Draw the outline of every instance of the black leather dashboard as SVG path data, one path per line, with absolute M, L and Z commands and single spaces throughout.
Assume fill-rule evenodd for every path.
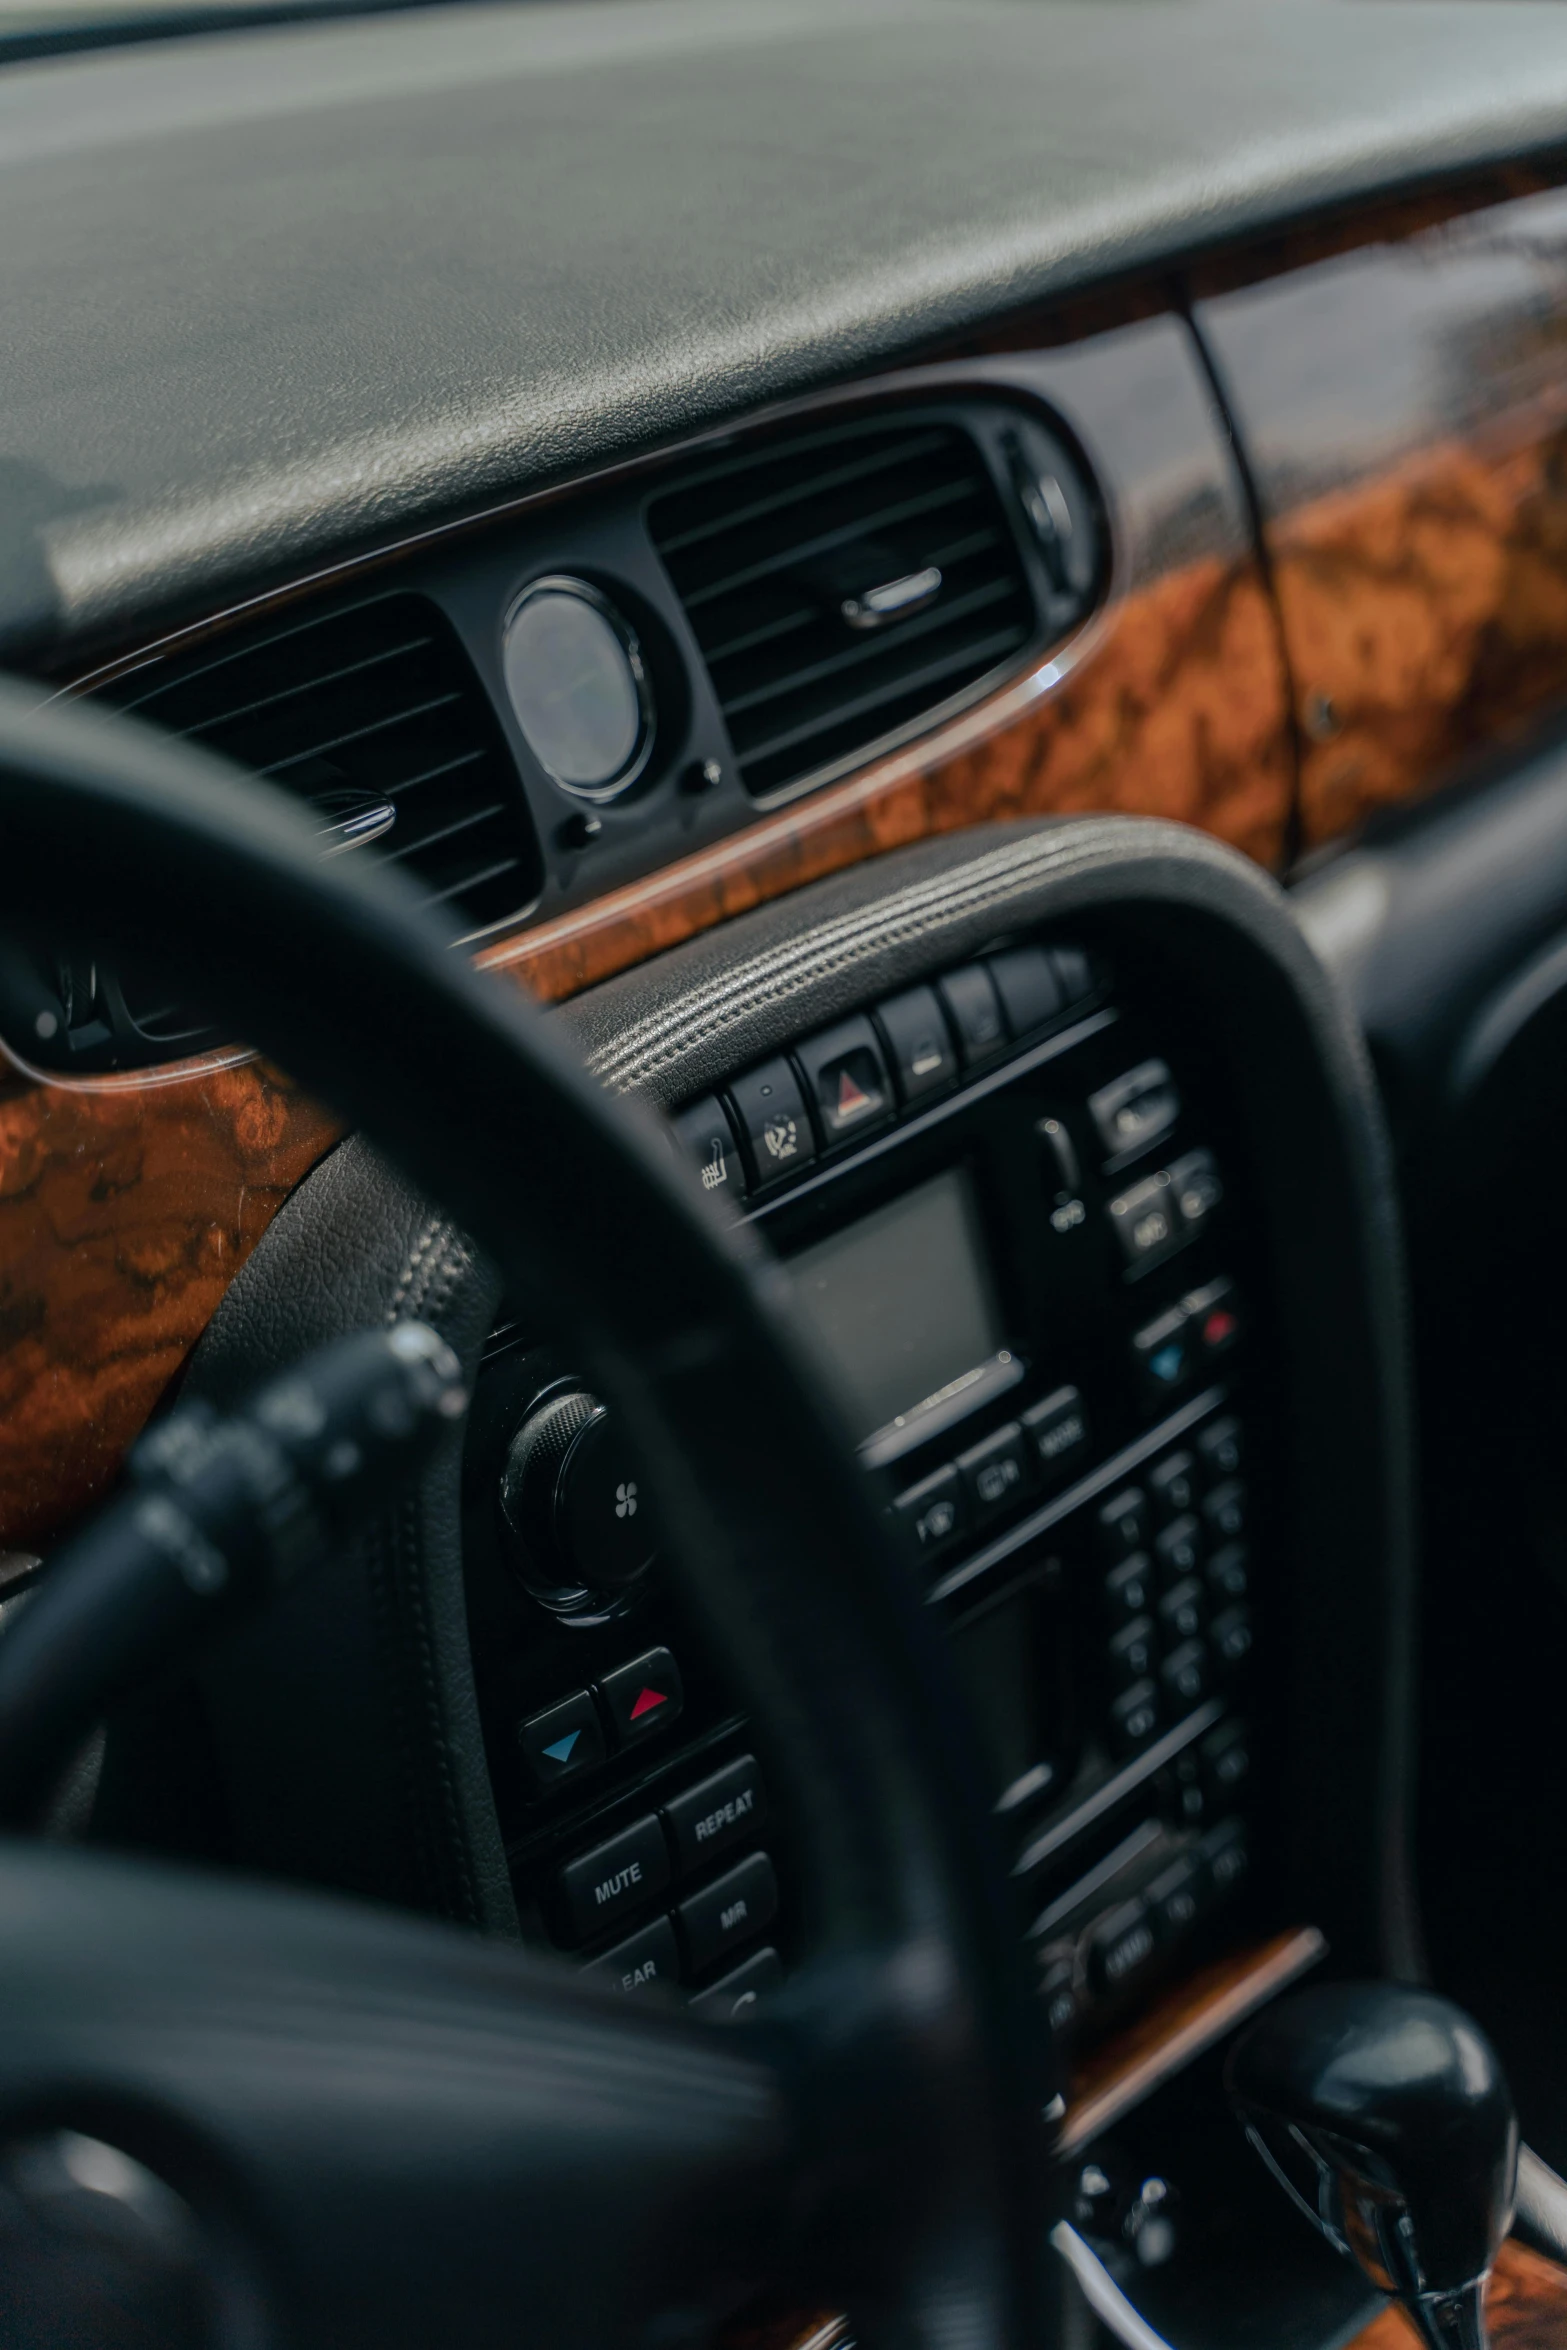
M 357 24 L 281 28 L 14 66 L 0 82 L 7 376 L 0 407 L 0 651 L 28 659 L 239 597 L 332 551 L 392 541 L 436 512 L 471 511 L 970 329 L 1003 313 L 1344 199 L 1549 147 L 1567 121 L 1567 25 L 1536 6 L 1031 6 L 949 0 L 755 0 L 749 5 L 609 0 L 591 7 L 445 8 Z

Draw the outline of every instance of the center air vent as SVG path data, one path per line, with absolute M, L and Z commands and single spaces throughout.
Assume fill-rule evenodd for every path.
M 465 934 L 479 931 L 521 911 L 538 894 L 539 854 L 511 762 L 485 695 L 444 615 L 424 598 L 401 592 L 369 600 L 333 614 L 224 637 L 212 649 L 138 670 L 105 697 L 167 731 L 214 751 L 311 803 L 320 812 L 324 850 L 356 845 L 401 867 Z
M 761 797 L 816 775 L 915 723 L 1018 661 L 1042 628 L 1030 564 L 985 452 L 966 426 L 916 415 L 818 432 L 704 470 L 652 504 L 648 524 L 702 650 L 747 789 Z

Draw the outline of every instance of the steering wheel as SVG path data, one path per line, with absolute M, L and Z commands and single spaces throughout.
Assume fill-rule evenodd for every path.
M 127 719 L 20 695 L 0 688 L 0 917 L 156 959 L 376 1145 L 494 1256 L 509 1287 L 581 1362 L 658 1472 L 671 1573 L 727 1667 L 780 1787 L 799 1861 L 806 1958 L 766 2019 L 726 2031 L 596 1991 L 512 1947 L 323 1896 L 224 1880 L 82 1850 L 0 1846 L 0 2137 L 44 2125 L 95 2132 L 183 2194 L 207 2232 L 227 2342 L 565 2350 L 696 2341 L 758 2291 L 849 2308 L 872 2340 L 988 2349 L 1037 2339 L 1042 2325 L 1046 2108 L 1054 2090 L 964 1713 L 944 1650 L 797 1351 L 768 1259 L 687 1186 L 651 1117 L 606 1096 L 509 982 L 477 975 L 395 873 L 360 859 L 322 860 L 308 823 L 281 794 Z

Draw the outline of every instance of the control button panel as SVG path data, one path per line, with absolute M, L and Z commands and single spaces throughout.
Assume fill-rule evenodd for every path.
M 1029 941 L 1003 946 L 858 1010 L 745 1070 L 676 1115 L 675 1138 L 694 1185 L 750 1213 L 781 1256 L 883 1225 L 923 1187 L 962 1191 L 974 1272 L 908 1267 L 931 1310 L 967 1280 L 964 1354 L 923 1357 L 913 1322 L 895 1340 L 922 1363 L 905 1394 L 872 1355 L 894 1255 L 886 1252 L 845 1308 L 864 1353 L 865 1415 L 913 1432 L 895 1451 L 861 1446 L 928 1601 L 950 1620 L 994 1783 L 1052 2029 L 1071 2036 L 1107 2027 L 1242 1897 L 1255 1835 L 1249 1714 L 1257 1698 L 1256 1627 L 1266 1601 L 1267 1523 L 1252 1524 L 1254 1300 L 1261 1324 L 1266 1274 L 1251 1242 L 1241 1144 L 1158 1023 L 1127 1016 L 1107 995 L 1105 970 L 1080 950 Z M 559 1632 L 556 1677 L 535 1671 L 508 1719 L 514 1804 L 506 1825 L 525 1916 L 600 1983 L 627 1996 L 677 1994 L 713 2020 L 744 2017 L 784 1979 L 793 1911 L 749 1734 L 682 1635 L 680 1670 L 655 1575 L 587 1635 Z

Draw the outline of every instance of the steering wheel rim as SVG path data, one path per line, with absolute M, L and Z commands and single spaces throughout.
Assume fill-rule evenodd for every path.
M 42 709 L 9 685 L 0 691 L 0 920 L 71 932 L 193 973 L 203 999 L 360 1130 L 477 1240 L 622 1416 L 642 1457 L 656 1463 L 673 1573 L 733 1675 L 787 1804 L 799 1854 L 807 1956 L 769 2031 L 745 2036 L 775 2069 L 796 2127 L 779 2211 L 787 2212 L 791 2267 L 900 2333 L 1019 2344 L 1038 2337 L 1038 2267 L 1045 2233 L 1043 2112 L 1054 2087 L 963 1710 L 947 1659 L 905 1565 L 893 1552 L 842 1437 L 817 1401 L 780 1305 L 778 1275 L 751 1240 L 685 1183 L 650 1116 L 605 1095 L 510 983 L 475 973 L 396 874 L 360 859 L 322 861 L 311 828 L 285 796 L 131 720 L 63 703 Z M 554 2337 L 570 2342 L 570 2277 L 563 2274 Z

